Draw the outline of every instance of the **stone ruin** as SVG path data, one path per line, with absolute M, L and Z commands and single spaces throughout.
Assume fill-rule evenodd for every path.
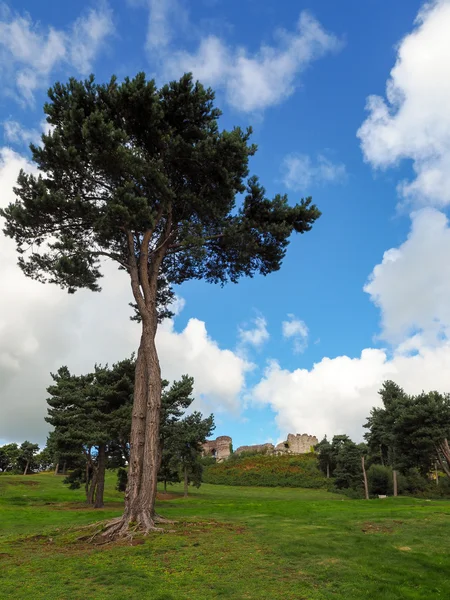
M 247 452 L 270 454 L 303 454 L 311 452 L 314 446 L 319 442 L 317 437 L 307 434 L 288 434 L 286 441 L 279 443 L 276 447 L 270 443 L 238 447 L 235 451 L 236 454 Z M 228 436 L 219 436 L 216 440 L 206 441 L 203 445 L 203 456 L 213 456 L 218 461 L 225 460 L 230 456 L 231 452 L 232 439 Z
M 275 451 L 277 453 L 304 454 L 312 451 L 314 446 L 319 443 L 319 441 L 316 436 L 314 436 L 304 433 L 306 434 L 288 434 L 286 442 L 282 442 L 276 446 Z
M 274 453 L 274 445 L 270 443 L 265 443 L 265 444 L 245 446 L 238 447 L 235 451 L 236 455 L 244 452 L 252 452 L 270 454 Z
M 215 440 L 211 440 L 207 441 L 203 444 L 203 456 L 210 456 L 214 457 L 218 461 L 225 460 L 230 456 L 231 452 L 232 438 L 228 436 L 218 436 Z

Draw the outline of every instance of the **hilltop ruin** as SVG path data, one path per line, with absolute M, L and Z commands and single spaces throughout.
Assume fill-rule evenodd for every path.
M 247 452 L 251 452 L 269 454 L 305 454 L 311 452 L 318 441 L 317 436 L 306 434 L 288 434 L 286 441 L 280 443 L 275 446 L 271 443 L 267 443 L 258 445 L 242 446 L 238 447 L 235 451 L 236 454 Z M 232 452 L 232 438 L 228 436 L 221 436 L 214 440 L 206 441 L 203 445 L 203 456 L 213 456 L 218 461 L 226 460 Z

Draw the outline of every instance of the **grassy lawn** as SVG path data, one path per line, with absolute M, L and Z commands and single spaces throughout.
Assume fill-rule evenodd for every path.
M 204 485 L 187 499 L 182 498 L 180 487 L 170 487 L 170 498 L 159 501 L 159 512 L 177 521 L 174 532 L 135 538 L 132 542 L 98 546 L 79 538 L 87 535 L 84 525 L 121 514 L 122 496 L 113 490 L 115 478 L 109 474 L 105 509 L 94 511 L 84 507 L 82 491 L 70 491 L 62 485 L 62 478 L 49 474 L 31 476 L 0 476 L 0 599 L 33 600 L 124 600 L 138 598 L 157 600 L 212 600 L 218 598 L 268 600 L 376 599 L 381 600 L 450 598 L 450 544 L 448 530 L 450 523 L 450 501 L 429 501 L 404 498 L 365 501 L 351 500 L 320 490 L 236 487 Z

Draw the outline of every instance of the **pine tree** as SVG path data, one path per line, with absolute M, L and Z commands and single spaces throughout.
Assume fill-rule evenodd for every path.
M 292 233 L 308 232 L 320 214 L 309 198 L 292 207 L 285 196 L 277 195 L 270 201 L 256 178 L 249 176 L 248 161 L 257 149 L 250 141 L 251 130 L 219 130 L 218 120 L 221 113 L 214 105 L 214 94 L 187 75 L 159 89 L 142 74 L 119 84 L 114 76 L 108 84 L 98 85 L 92 76 L 83 83 L 71 78 L 67 84 L 56 83 L 50 90 L 45 110 L 51 130 L 42 137 L 42 146 L 31 146 L 33 158 L 39 170 L 38 176 L 21 172 L 16 189 L 17 201 L 0 212 L 6 222 L 4 232 L 16 241 L 20 266 L 26 275 L 43 282 L 57 284 L 72 293 L 81 288 L 100 291 L 102 259 L 112 259 L 129 277 L 135 306 L 142 333 L 137 357 L 128 485 L 123 519 L 111 524 L 110 536 L 126 534 L 130 521 L 148 532 L 154 528 L 156 487 L 160 456 L 159 431 L 161 400 L 161 375 L 155 339 L 159 319 L 168 314 L 167 304 L 173 297 L 172 286 L 194 279 L 222 284 L 259 273 L 266 275 L 280 268 Z M 236 196 L 243 194 L 242 202 L 237 206 Z

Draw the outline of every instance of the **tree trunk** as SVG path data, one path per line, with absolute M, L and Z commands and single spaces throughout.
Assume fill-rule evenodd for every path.
M 167 482 L 165 478 L 164 481 L 164 493 L 167 493 Z
M 26 475 L 28 471 L 29 466 L 29 462 L 31 461 L 27 460 L 23 475 Z
M 383 467 L 385 466 L 383 454 L 382 447 L 380 444 L 380 453 L 381 463 Z
M 326 472 L 326 476 L 328 480 L 330 477 L 330 469 L 329 464 L 327 461 Z
M 440 445 L 439 449 L 441 452 L 445 460 L 445 464 L 443 460 L 442 460 L 438 450 L 438 454 L 441 465 L 443 468 L 446 475 L 450 477 L 450 449 L 449 444 L 447 439 L 446 437 Z
M 187 467 L 185 464 L 184 471 L 184 497 L 187 497 L 188 495 L 188 474 Z
M 369 494 L 368 485 L 367 476 L 365 468 L 365 459 L 363 455 L 361 458 L 364 484 L 365 495 L 365 499 L 368 500 L 369 500 Z
M 393 493 L 394 497 L 397 497 L 398 495 L 397 475 L 397 472 L 394 468 L 393 470 Z
M 105 479 L 106 457 L 106 444 L 100 444 L 98 448 L 97 467 L 97 482 L 95 494 L 95 499 L 94 508 L 102 508 L 104 505 L 104 493 Z
M 88 487 L 87 498 L 87 503 L 91 505 L 94 504 L 94 498 L 95 498 L 98 479 L 98 472 L 97 468 L 93 466 L 92 469 L 92 478 Z
M 112 522 L 110 527 L 105 532 L 104 536 L 111 537 L 126 535 L 129 528 L 130 523 L 136 524 L 144 533 L 157 529 L 154 522 L 162 522 L 166 520 L 155 513 L 155 506 L 157 487 L 157 478 L 159 462 L 159 428 L 161 400 L 161 372 L 155 342 L 157 322 L 156 308 L 151 319 L 148 314 L 143 315 L 141 339 L 136 362 L 134 396 L 130 442 L 130 457 L 127 488 L 125 496 L 125 510 L 122 518 Z
M 86 502 L 88 502 L 90 483 L 90 461 L 86 459 L 85 474 L 85 488 Z
M 64 461 L 63 466 L 63 472 L 62 470 L 63 475 L 66 475 L 66 461 Z
M 441 455 L 440 448 L 436 447 L 436 449 L 437 457 L 442 469 L 449 478 L 450 478 L 450 470 L 448 466 L 448 463 L 444 462 Z
M 55 466 L 55 468 L 54 475 L 58 475 L 59 466 L 59 462 L 57 462 Z
M 437 466 L 437 462 L 435 462 L 435 476 L 436 484 L 438 487 L 439 483 L 438 470 Z

